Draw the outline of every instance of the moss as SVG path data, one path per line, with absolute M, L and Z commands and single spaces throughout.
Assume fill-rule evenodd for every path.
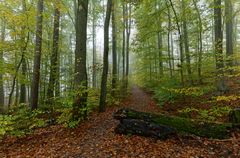
M 232 128 L 232 124 L 228 123 L 219 123 L 196 120 L 185 118 L 171 116 L 165 115 L 158 115 L 149 113 L 137 112 L 132 110 L 128 110 L 127 113 L 127 118 L 138 119 L 158 124 L 170 126 L 176 128 L 179 132 L 184 133 L 188 133 L 196 135 L 203 137 L 214 138 L 221 139 L 229 137 L 230 132 L 228 130 Z

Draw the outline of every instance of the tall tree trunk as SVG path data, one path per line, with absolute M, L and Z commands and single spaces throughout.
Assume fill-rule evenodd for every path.
M 171 8 L 172 8 L 176 21 L 178 33 L 179 35 L 179 40 L 180 56 L 180 61 L 181 65 L 179 65 L 180 72 L 180 76 L 182 85 L 184 85 L 183 70 L 183 64 L 184 60 L 183 53 L 183 42 L 182 42 L 183 40 L 181 31 L 179 21 L 177 14 L 177 13 L 172 2 L 172 0 L 169 0 Z
M 163 43 L 162 38 L 162 34 L 160 32 L 157 34 L 158 44 L 158 52 L 159 66 L 159 73 L 160 77 L 163 77 L 163 66 L 162 53 L 162 49 Z
M 50 74 L 48 88 L 47 93 L 47 97 L 50 104 L 52 103 L 54 97 L 56 92 L 57 80 L 59 80 L 58 75 L 59 72 L 57 71 L 59 66 L 59 55 L 58 51 L 59 43 L 59 36 L 60 18 L 60 11 L 56 3 L 55 5 L 54 20 L 53 37 L 53 44 L 51 58 Z
M 171 41 L 170 42 L 171 38 L 171 26 L 172 28 L 171 15 L 170 9 L 168 6 L 168 30 L 167 39 L 168 43 L 167 41 L 168 45 L 168 61 L 169 67 L 170 71 L 169 69 L 170 75 L 170 77 L 173 77 L 172 60 L 173 57 L 171 55 L 171 43 L 170 45 Z
M 99 107 L 99 112 L 103 112 L 105 111 L 107 90 L 107 85 L 108 67 L 108 63 L 109 45 L 109 27 L 111 14 L 112 8 L 112 0 L 108 0 L 107 4 L 107 8 L 105 21 L 104 26 L 104 48 L 103 69 L 102 77 L 101 88 L 100 100 Z
M 129 63 L 130 65 L 129 60 L 130 47 L 130 43 L 131 27 L 131 13 L 132 11 L 131 4 L 130 2 L 127 6 L 126 10 L 127 12 L 126 28 L 126 36 L 127 34 L 126 41 L 126 83 L 125 87 L 126 86 L 125 88 L 127 89 L 128 85 L 129 73 Z
M 123 80 L 124 83 L 125 77 L 125 57 L 126 43 L 126 12 L 125 14 L 126 10 L 126 6 L 124 1 L 122 5 L 123 9 L 123 26 L 122 39 L 123 37 L 122 44 L 122 60 L 123 72 L 122 76 Z
M 74 100 L 73 107 L 73 120 L 78 119 L 80 115 L 79 110 L 81 108 L 85 108 L 87 103 L 87 98 L 88 94 L 87 92 L 88 86 L 86 61 L 87 53 L 87 27 L 88 11 L 88 7 L 89 1 L 87 0 L 78 0 L 77 2 L 77 6 L 76 27 L 76 39 L 75 60 L 75 84 L 76 96 Z
M 22 81 L 20 87 L 20 98 L 19 102 L 22 103 L 26 103 L 26 84 L 27 74 L 27 70 L 26 55 L 25 57 L 27 47 L 22 47 L 21 50 L 23 55 L 22 66 Z M 22 40 L 24 43 L 28 42 L 29 36 L 29 32 L 26 34 L 28 34 L 27 37 L 27 42 L 26 39 L 26 35 L 25 30 L 26 32 L 26 26 L 23 26 L 22 29 Z M 22 0 L 23 13 L 27 12 L 26 11 L 26 1 L 24 0 Z
M 224 77 L 223 67 L 224 69 L 223 51 L 223 40 L 222 23 L 222 17 L 221 4 L 221 0 L 214 0 L 214 22 L 215 40 L 215 50 L 216 62 L 216 66 L 217 72 L 216 70 L 217 76 L 217 90 L 221 93 L 225 93 L 227 89 Z
M 172 64 L 173 75 L 174 74 L 175 68 L 175 64 L 174 51 L 174 44 L 173 37 L 173 33 L 171 30 L 170 35 L 171 50 Z
M 33 110 L 38 108 L 39 90 L 40 72 L 41 55 L 42 47 L 42 31 L 43 13 L 43 0 L 38 0 L 37 11 L 37 15 L 36 32 L 35 50 L 34 61 L 33 74 L 31 90 L 31 109 Z
M 191 64 L 191 60 L 189 48 L 189 44 L 188 31 L 187 22 L 186 13 L 186 9 L 185 0 L 182 0 L 183 17 L 183 27 L 184 37 L 185 53 L 186 57 L 187 69 L 188 74 L 189 82 L 192 86 L 193 83 L 192 75 Z
M 95 0 L 92 0 L 92 10 L 93 14 L 92 25 L 92 34 L 93 38 L 92 36 L 93 40 L 92 38 L 93 41 L 92 46 L 93 44 L 92 48 L 93 46 L 93 53 L 92 51 L 93 55 L 92 72 L 92 85 L 95 89 L 97 87 L 96 83 L 97 81 L 97 77 L 96 79 L 97 75 L 96 58 L 96 12 L 95 7 L 96 9 L 95 5 L 96 5 L 94 1 Z
M 4 61 L 3 54 L 3 50 L 0 50 L 0 108 L 4 106 L 4 97 L 5 99 L 4 91 L 4 87 L 3 74 L 4 72 L 3 73 L 4 68 L 3 67 L 4 63 L 3 65 Z M 0 21 L 2 22 L 1 29 L 1 42 L 3 43 L 5 40 L 5 24 L 3 19 Z
M 112 59 L 113 63 L 112 74 L 112 95 L 115 96 L 117 84 L 117 35 L 115 14 L 116 5 L 116 1 L 113 1 L 112 4 Z
M 127 2 L 122 1 L 122 14 L 123 18 L 122 25 L 123 23 L 122 38 L 122 78 L 121 93 L 121 97 L 124 97 L 125 95 L 125 87 L 126 71 L 126 15 L 127 17 L 126 12 L 126 5 L 125 3 Z
M 199 45 L 198 60 L 197 66 L 198 72 L 198 80 L 199 84 L 202 84 L 202 63 L 203 47 L 203 40 L 202 38 L 203 28 L 201 15 L 198 7 L 197 4 L 196 0 L 193 0 L 193 2 L 195 9 L 197 13 L 198 19 L 199 37 Z
M 233 54 L 233 8 L 232 1 L 230 0 L 225 0 L 225 9 L 226 25 L 226 53 L 228 57 L 228 61 L 227 63 L 229 67 L 230 65 L 230 68 L 233 64 L 232 56 Z

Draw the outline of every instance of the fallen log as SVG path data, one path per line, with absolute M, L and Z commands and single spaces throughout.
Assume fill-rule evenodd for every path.
M 136 134 L 136 132 L 131 130 L 135 128 L 141 128 L 140 125 L 135 125 L 132 123 L 132 120 L 137 120 L 151 124 L 168 127 L 169 128 L 175 128 L 178 132 L 183 133 L 193 134 L 198 136 L 217 139 L 221 139 L 228 138 L 230 135 L 230 131 L 233 127 L 233 124 L 229 123 L 223 123 L 209 122 L 200 120 L 196 120 L 178 117 L 174 116 L 170 116 L 162 114 L 156 114 L 141 112 L 136 111 L 129 109 L 121 109 L 115 113 L 113 115 L 115 119 L 120 120 L 120 124 L 117 128 L 117 131 L 121 131 L 121 127 L 123 132 L 124 130 L 125 134 L 127 130 L 130 134 Z M 131 127 L 132 124 L 135 127 Z M 146 131 L 147 135 L 149 135 Z M 141 130 L 144 131 L 144 129 Z
M 123 119 L 120 124 L 116 127 L 115 132 L 119 134 L 126 134 L 124 135 L 131 134 L 135 134 L 137 135 L 151 137 L 159 139 L 166 139 L 173 135 L 177 133 L 176 129 L 173 128 L 168 126 L 160 125 L 155 124 L 147 122 L 142 120 L 130 119 Z

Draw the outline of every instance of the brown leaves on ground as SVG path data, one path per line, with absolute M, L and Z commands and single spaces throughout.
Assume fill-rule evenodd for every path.
M 123 158 L 148 158 L 187 157 L 240 157 L 240 137 L 239 133 L 235 133 L 231 139 L 227 140 L 212 140 L 191 136 L 182 136 L 176 137 L 163 141 L 137 136 L 132 136 L 116 135 L 113 129 L 117 126 L 118 122 L 112 118 L 112 114 L 120 108 L 126 106 L 137 110 L 149 112 L 159 112 L 159 109 L 149 95 L 144 92 L 137 87 L 134 87 L 131 96 L 124 101 L 122 107 L 111 107 L 103 114 L 94 113 L 90 116 L 89 120 L 85 121 L 76 129 L 67 129 L 59 125 L 36 130 L 34 134 L 18 139 L 9 137 L 0 141 L 0 157 L 21 157 L 25 158 L 40 157 L 74 157 L 89 158 L 93 157 L 100 158 L 116 157 Z

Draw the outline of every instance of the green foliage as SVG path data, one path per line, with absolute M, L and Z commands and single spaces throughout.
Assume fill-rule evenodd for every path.
M 32 112 L 30 110 L 26 105 L 22 104 L 19 105 L 19 106 L 12 109 L 11 110 L 9 115 L 0 115 L 0 136 L 5 136 L 3 135 L 8 134 L 16 136 L 22 136 L 26 134 L 31 132 L 33 129 L 41 127 L 45 127 L 47 124 L 47 120 L 43 118 L 40 117 L 46 113 L 44 111 L 36 110 Z
M 150 89 L 153 89 L 154 94 L 154 98 L 158 100 L 159 104 L 162 105 L 166 102 L 168 102 L 173 103 L 175 100 L 189 96 L 192 97 L 198 97 L 203 95 L 211 91 L 212 91 L 213 87 L 209 86 L 193 87 L 187 87 L 181 88 L 180 83 L 177 81 L 173 79 L 172 80 L 168 80 L 160 83 L 161 84 L 151 84 Z
M 7 116 L 9 115 L 0 115 L 0 138 L 7 133 L 13 131 L 13 126 L 12 128 L 13 122 L 13 117 L 11 115 Z
M 177 111 L 182 115 L 180 116 L 191 118 L 193 113 L 195 113 L 197 118 L 200 119 L 210 121 L 215 121 L 220 118 L 224 116 L 227 116 L 232 109 L 231 108 L 227 106 L 223 107 L 219 107 L 216 106 L 212 107 L 213 108 L 206 110 L 208 109 L 199 109 L 188 107 L 184 109 Z

